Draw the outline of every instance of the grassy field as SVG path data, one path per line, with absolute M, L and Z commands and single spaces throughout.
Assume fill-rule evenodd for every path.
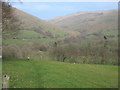
M 34 31 L 26 30 L 21 30 L 18 35 L 18 36 L 15 37 L 22 38 L 36 38 L 43 37 L 43 35 Z
M 2 60 L 0 58 L 0 90 L 2 87 Z
M 30 60 L 30 61 L 22 59 L 4 59 L 3 62 L 3 74 L 7 73 L 6 74 L 10 75 L 10 88 L 117 88 L 118 86 L 118 68 L 117 66 L 107 65 L 99 65 L 85 64 L 81 64 L 65 63 L 53 61 L 39 60 Z
M 3 40 L 3 43 L 6 44 L 17 44 L 28 43 L 32 42 L 30 43 L 46 43 L 55 42 L 56 40 L 55 39 L 47 38 L 43 38 L 41 39 L 31 39 L 21 40 L 15 39 L 17 40 Z

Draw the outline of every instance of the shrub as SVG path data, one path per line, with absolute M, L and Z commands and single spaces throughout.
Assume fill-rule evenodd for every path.
M 2 55 L 3 53 L 3 58 L 6 57 L 19 58 L 23 58 L 23 55 L 21 50 L 16 44 L 12 44 L 14 45 L 3 46 Z

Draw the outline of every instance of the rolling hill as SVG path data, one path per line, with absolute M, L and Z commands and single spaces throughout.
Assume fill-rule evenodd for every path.
M 49 23 L 44 20 L 41 19 L 31 15 L 18 9 L 14 8 L 13 7 L 14 13 L 14 14 L 17 18 L 21 24 L 20 25 L 18 28 L 19 32 L 20 31 L 16 37 L 21 38 L 30 38 L 30 39 L 34 37 L 34 38 L 37 37 L 35 38 L 47 37 L 52 38 L 63 37 L 70 34 L 67 33 L 67 32 L 60 28 L 56 27 L 56 26 Z M 21 35 L 21 33 L 23 34 L 24 32 L 24 35 Z M 30 34 L 33 33 L 35 34 Z M 25 36 L 27 37 L 24 37 Z
M 65 16 L 52 19 L 46 21 L 33 16 L 27 13 L 20 10 L 14 8 L 14 13 L 21 23 L 20 27 L 18 28 L 19 32 L 15 35 L 11 34 L 11 38 L 2 41 L 2 47 L 3 53 L 2 51 L 3 66 L 2 75 L 6 74 L 10 76 L 9 85 L 10 88 L 118 88 L 118 60 L 117 28 L 117 10 L 99 11 L 90 11 L 80 12 Z M 85 37 L 89 38 L 100 37 L 104 35 L 111 38 L 112 40 L 105 41 L 104 39 L 100 40 L 97 39 L 96 41 L 91 39 L 90 40 L 82 38 L 84 40 L 81 40 L 81 37 Z M 56 42 L 60 39 L 62 43 Z
M 75 31 L 79 32 L 81 36 L 85 37 L 88 36 L 92 37 L 97 36 L 101 36 L 105 35 L 109 37 L 114 37 L 114 36 L 116 37 L 117 36 L 118 26 L 118 11 L 116 10 L 99 10 L 97 11 L 83 11 L 71 14 L 64 16 L 54 18 L 50 19 L 47 20 L 47 21 L 60 27 L 64 29 Z

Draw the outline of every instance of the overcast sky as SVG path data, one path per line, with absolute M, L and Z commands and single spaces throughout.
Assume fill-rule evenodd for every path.
M 18 3 L 13 3 L 13 6 L 21 10 L 31 14 L 38 17 L 42 19 L 47 19 L 52 18 L 58 16 L 62 16 L 77 12 L 82 11 L 87 11 L 100 10 L 104 10 L 117 9 L 118 7 L 118 3 L 116 2 L 23 2 L 22 4 Z

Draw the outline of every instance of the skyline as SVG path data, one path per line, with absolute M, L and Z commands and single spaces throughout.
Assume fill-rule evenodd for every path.
M 13 3 L 12 6 L 19 9 L 32 15 L 42 19 L 48 19 L 53 18 L 59 16 L 63 16 L 77 12 L 83 11 L 87 11 L 102 10 L 107 10 L 114 9 L 118 9 L 118 3 L 116 2 L 23 2 L 22 4 L 15 2 L 17 3 Z

